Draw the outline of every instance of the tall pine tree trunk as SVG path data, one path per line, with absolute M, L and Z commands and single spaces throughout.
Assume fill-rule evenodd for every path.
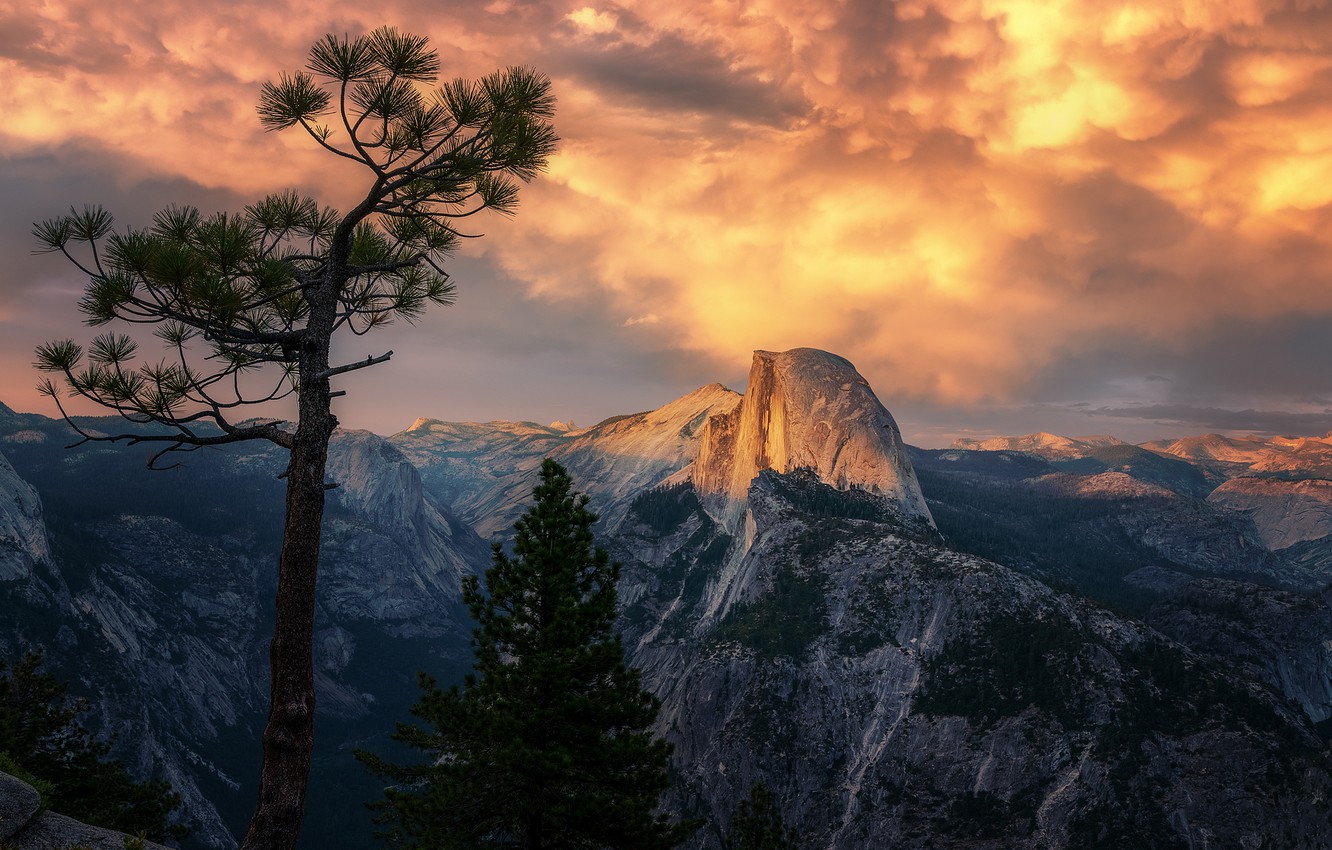
M 307 326 L 306 349 L 300 353 L 299 417 L 287 472 L 286 511 L 276 597 L 274 633 L 270 648 L 271 686 L 270 712 L 263 736 L 263 752 L 257 805 L 240 850 L 294 850 L 301 825 L 314 745 L 315 694 L 313 664 L 313 638 L 318 567 L 326 487 L 325 480 L 329 440 L 338 422 L 330 411 L 330 387 L 327 375 L 333 311 L 331 301 L 326 305 L 312 304 L 311 318 Z

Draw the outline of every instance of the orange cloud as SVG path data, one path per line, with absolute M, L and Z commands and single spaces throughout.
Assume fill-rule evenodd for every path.
M 1324 9 L 1256 0 L 1235 3 L 978 0 L 683 2 L 497 3 L 461 11 L 398 0 L 369 9 L 346 2 L 239 3 L 219 9 L 170 0 L 125 16 L 112 4 L 65 0 L 42 5 L 21 22 L 39 37 L 0 43 L 2 150 L 22 154 L 77 139 L 140 163 L 143 176 L 177 176 L 250 194 L 293 183 L 341 197 L 354 178 L 295 136 L 261 134 L 252 111 L 259 82 L 296 65 L 315 36 L 391 23 L 431 33 L 449 70 L 474 75 L 514 61 L 538 65 L 555 76 L 564 142 L 547 175 L 528 189 L 520 216 L 478 247 L 542 300 L 596 299 L 643 345 L 680 350 L 742 367 L 750 349 L 814 345 L 838 351 L 863 367 L 880 391 L 957 402 L 1022 398 L 1050 365 L 1099 347 L 1141 341 L 1173 352 L 1218 323 L 1332 309 L 1331 264 L 1332 145 L 1323 94 L 1332 80 L 1332 22 Z

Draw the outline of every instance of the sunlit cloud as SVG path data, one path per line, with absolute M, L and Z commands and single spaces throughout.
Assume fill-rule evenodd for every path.
M 1332 104 L 1332 12 L 1315 3 L 1049 0 L 972 0 L 687 2 L 385 3 L 241 2 L 218 8 L 171 0 L 125 14 L 125 4 L 58 0 L 0 21 L 1 154 L 13 162 L 77 144 L 117 163 L 110 184 L 126 191 L 149 180 L 180 180 L 245 197 L 291 184 L 344 204 L 361 178 L 291 134 L 264 134 L 252 111 L 260 83 L 299 64 L 308 45 L 323 32 L 358 32 L 386 23 L 430 34 L 449 74 L 478 75 L 510 63 L 530 64 L 552 74 L 559 99 L 560 150 L 546 175 L 527 188 L 516 220 L 485 225 L 491 235 L 468 250 L 516 282 L 528 299 L 569 309 L 594 303 L 616 344 L 742 376 L 751 350 L 811 345 L 835 350 L 858 364 L 882 396 L 956 405 L 1026 403 L 1051 392 L 1145 385 L 1146 375 L 1171 375 L 1144 403 L 1210 405 L 1201 395 L 1222 382 L 1209 370 L 1180 368 L 1234 322 L 1250 328 L 1258 362 L 1302 376 L 1309 395 L 1332 393 L 1332 383 L 1275 330 L 1288 316 L 1332 317 Z M 1273 385 L 1255 378 L 1225 392 L 1263 396 Z M 42 216 L 93 198 L 59 197 Z

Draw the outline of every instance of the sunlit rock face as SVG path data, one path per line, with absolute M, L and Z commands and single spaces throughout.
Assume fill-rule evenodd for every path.
M 800 347 L 786 352 L 755 351 L 746 392 L 736 410 L 710 418 L 704 429 L 698 456 L 688 476 L 701 493 L 722 495 L 735 504 L 743 501 L 754 478 L 764 469 L 785 472 L 808 467 L 820 480 L 841 490 L 862 489 L 892 500 L 903 515 L 932 521 L 893 418 L 849 360 L 820 350 Z
M 34 562 L 48 559 L 50 553 L 43 520 L 41 503 L 36 491 L 17 474 L 4 455 L 0 453 L 0 581 L 13 581 L 27 578 Z
M 419 472 L 399 450 L 381 437 L 364 431 L 339 431 L 330 445 L 327 476 L 339 486 L 331 493 L 338 510 L 330 510 L 325 520 L 326 552 L 320 578 L 323 601 L 339 617 L 393 622 L 396 629 L 415 633 L 430 626 L 438 613 L 460 598 L 462 578 L 489 559 L 489 549 L 471 529 L 439 505 L 424 487 Z
M 957 449 L 988 451 L 1022 451 L 1052 460 L 1084 457 L 1099 448 L 1125 445 L 1122 441 L 1112 436 L 1100 435 L 1071 438 L 1044 432 L 1038 432 L 1021 436 L 1002 436 L 985 439 L 959 438 L 952 445 Z
M 1319 540 L 1332 534 L 1332 482 L 1319 479 L 1292 481 L 1269 478 L 1246 478 L 1233 479 L 1222 484 L 1207 498 L 1209 503 L 1248 514 L 1267 548 L 1274 551 L 1288 548 L 1302 542 Z

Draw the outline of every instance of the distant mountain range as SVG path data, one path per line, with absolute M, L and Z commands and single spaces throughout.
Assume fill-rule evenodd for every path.
M 371 826 L 359 805 L 379 792 L 349 756 L 355 746 L 379 748 L 413 699 L 418 668 L 447 680 L 461 675 L 470 654 L 459 580 L 487 566 L 490 541 L 503 542 L 527 503 L 541 458 L 556 457 L 592 499 L 603 542 L 625 566 L 620 591 L 625 646 L 664 705 L 657 729 L 675 745 L 676 784 L 665 805 L 708 821 L 691 846 L 716 850 L 736 802 L 762 781 L 809 847 L 849 850 L 880 848 L 1332 847 L 1332 759 L 1332 483 L 1323 479 L 1332 440 L 1205 437 L 1132 447 L 1110 437 L 1011 436 L 928 451 L 903 446 L 895 421 L 849 362 L 824 351 L 757 352 L 743 396 L 714 383 L 653 410 L 577 429 L 566 423 L 447 423 L 423 418 L 393 437 L 342 431 L 333 445 L 317 640 L 321 723 L 304 847 L 366 847 Z M 280 524 L 279 454 L 260 444 L 192 454 L 187 469 L 149 474 L 138 451 L 101 445 L 66 451 L 64 424 L 0 407 L 0 649 L 44 644 L 55 668 L 95 701 L 103 732 L 118 734 L 118 753 L 144 774 L 166 775 L 184 794 L 195 847 L 230 847 L 248 815 L 266 694 L 265 650 Z

